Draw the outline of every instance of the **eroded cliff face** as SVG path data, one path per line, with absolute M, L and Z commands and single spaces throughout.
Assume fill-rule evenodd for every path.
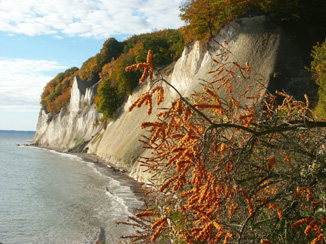
M 147 156 L 151 153 L 145 150 L 139 140 L 145 132 L 139 128 L 142 121 L 154 121 L 159 108 L 154 105 L 152 114 L 147 116 L 147 107 L 137 108 L 128 113 L 129 106 L 143 93 L 150 89 L 149 82 L 141 84 L 121 107 L 118 112 L 116 118 L 109 123 L 104 131 L 91 125 L 97 121 L 99 115 L 93 105 L 88 106 L 82 110 L 82 103 L 86 101 L 86 93 L 77 94 L 76 86 L 74 81 L 70 109 L 66 114 L 61 113 L 48 124 L 46 124 L 47 116 L 43 111 L 40 116 L 37 131 L 34 141 L 39 143 L 39 145 L 63 148 L 68 148 L 73 146 L 81 140 L 91 140 L 86 147 L 87 152 L 98 156 L 119 167 L 126 169 L 132 177 L 140 181 L 148 181 L 151 176 L 136 161 L 142 156 Z M 307 53 L 303 52 L 298 41 L 290 36 L 280 28 L 273 24 L 264 16 L 235 20 L 232 25 L 226 25 L 215 39 L 221 43 L 227 41 L 231 52 L 229 62 L 235 61 L 242 65 L 248 62 L 260 83 L 262 83 L 272 91 L 283 90 L 299 98 L 305 93 L 310 92 L 310 96 L 314 95 L 314 91 L 309 83 L 309 74 L 303 67 L 308 64 Z M 216 64 L 212 62 L 212 58 L 220 61 L 225 59 L 225 55 L 215 56 L 224 51 L 221 47 L 210 41 L 204 44 L 195 43 L 194 45 L 185 48 L 181 58 L 176 62 L 162 71 L 162 75 L 184 96 L 189 96 L 196 91 L 201 91 L 201 79 L 211 80 L 209 72 L 216 68 Z M 178 95 L 169 87 L 165 88 L 165 102 L 159 107 L 167 107 Z M 247 89 L 248 83 L 244 85 L 238 84 L 234 91 L 240 93 Z M 253 90 L 260 85 L 256 81 L 252 81 Z
M 61 109 L 60 113 L 53 118 L 43 110 L 41 110 L 37 126 L 37 130 L 32 142 L 40 146 L 55 148 L 63 150 L 67 150 L 79 144 L 89 140 L 100 131 L 100 127 L 95 126 L 98 122 L 100 115 L 98 111 L 95 107 L 93 98 L 96 93 L 98 84 L 95 81 L 83 82 L 77 75 L 73 81 L 71 92 L 71 96 L 70 103 L 65 108 Z

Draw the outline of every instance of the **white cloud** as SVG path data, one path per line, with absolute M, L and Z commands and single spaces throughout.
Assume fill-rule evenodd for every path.
M 50 1 L 28 0 L 2 0 L 0 3 L 0 31 L 11 33 L 25 34 L 31 36 L 46 34 L 55 35 L 66 34 L 72 36 L 81 36 L 101 38 L 117 35 L 135 34 L 149 32 L 154 29 L 173 28 L 178 28 L 183 24 L 179 17 L 179 7 L 184 0 L 89 0 L 60 0 Z
M 23 110 L 30 109 L 35 110 L 40 108 L 39 101 L 40 103 L 40 96 L 46 83 L 53 79 L 53 74 L 64 71 L 68 67 L 58 64 L 57 62 L 44 60 L 9 59 L 5 58 L 0 58 L 0 108 L 8 110 L 17 110 L 18 107 Z

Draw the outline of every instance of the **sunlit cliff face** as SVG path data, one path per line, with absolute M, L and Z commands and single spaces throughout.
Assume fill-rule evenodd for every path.
M 117 116 L 109 122 L 105 130 L 100 126 L 94 128 L 93 124 L 97 123 L 100 115 L 92 104 L 95 89 L 91 88 L 82 91 L 78 86 L 77 79 L 75 79 L 71 93 L 70 109 L 66 112 L 63 111 L 49 122 L 44 113 L 39 117 L 38 131 L 33 141 L 40 145 L 66 149 L 71 148 L 82 141 L 91 140 L 87 147 L 89 153 L 93 153 L 113 163 L 130 171 L 132 176 L 141 181 L 147 181 L 150 176 L 140 167 L 135 163 L 140 156 L 146 156 L 147 152 L 139 140 L 144 132 L 140 128 L 140 122 L 156 120 L 155 114 L 159 111 L 157 106 L 153 106 L 152 116 L 147 116 L 147 108 L 141 108 L 128 113 L 129 106 L 142 94 L 150 89 L 151 83 L 145 82 L 139 86 L 122 106 L 118 109 Z M 307 87 L 304 81 L 308 75 L 304 68 L 302 54 L 296 45 L 297 40 L 292 40 L 278 27 L 270 23 L 264 16 L 250 18 L 237 19 L 230 25 L 225 26 L 215 38 L 219 42 L 227 42 L 232 53 L 229 62 L 236 61 L 241 64 L 248 62 L 250 66 L 259 76 L 260 81 L 267 87 L 275 89 L 300 90 L 300 87 Z M 162 75 L 185 96 L 189 96 L 196 91 L 201 91 L 201 83 L 212 78 L 209 72 L 216 68 L 216 63 L 212 59 L 224 61 L 225 55 L 220 55 L 223 50 L 217 45 L 210 41 L 203 44 L 196 43 L 192 46 L 186 47 L 182 55 L 173 67 L 169 67 L 162 71 Z M 172 100 L 178 97 L 176 93 L 167 88 L 165 92 L 165 102 L 162 107 L 170 106 Z M 248 86 L 242 87 L 240 83 L 236 89 L 240 92 Z M 273 74 L 278 72 L 284 75 L 275 78 Z

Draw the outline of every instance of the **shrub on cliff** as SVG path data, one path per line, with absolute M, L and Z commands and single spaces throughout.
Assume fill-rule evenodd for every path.
M 232 54 L 227 45 L 218 44 L 227 56 L 224 62 L 214 61 L 219 65 L 211 72 L 212 78 L 203 85 L 203 92 L 188 99 L 183 97 L 174 87 L 163 78 L 151 81 L 154 86 L 131 105 L 130 110 L 143 105 L 148 105 L 148 114 L 151 113 L 155 97 L 158 106 L 164 99 L 164 86 L 168 86 L 179 94 L 179 98 L 172 102 L 171 107 L 159 110 L 156 121 L 143 121 L 141 128 L 148 130 L 143 140 L 144 147 L 152 151 L 152 156 L 141 158 L 138 162 L 154 175 L 157 184 L 153 184 L 153 189 L 165 194 L 161 198 L 156 195 L 143 211 L 130 218 L 129 224 L 143 229 L 133 235 L 125 236 L 135 243 L 248 243 L 325 243 L 326 207 L 326 156 L 325 152 L 326 142 L 326 122 L 317 120 L 310 109 L 308 97 L 305 102 L 297 101 L 291 96 L 280 92 L 276 92 L 284 99 L 279 105 L 275 96 L 269 93 L 259 80 L 253 85 L 256 76 L 249 66 L 227 61 Z M 139 68 L 146 70 L 152 76 L 151 51 L 145 64 L 128 66 L 127 71 Z M 235 91 L 237 86 L 248 87 L 239 93 Z
M 313 60 L 311 63 L 311 70 L 313 78 L 316 82 L 317 85 L 319 86 L 318 91 L 318 104 L 316 108 L 316 112 L 320 115 L 326 118 L 326 39 L 322 44 L 318 43 L 313 47 L 312 56 Z
M 112 83 L 110 79 L 105 79 L 100 85 L 98 89 L 98 94 L 95 101 L 96 107 L 99 111 L 103 113 L 103 119 L 106 119 L 112 117 L 112 116 L 121 103 L 121 98 L 119 98 L 117 89 Z

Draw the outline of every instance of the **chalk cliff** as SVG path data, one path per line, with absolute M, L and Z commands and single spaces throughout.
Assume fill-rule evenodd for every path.
M 139 85 L 125 103 L 120 107 L 116 117 L 110 121 L 105 129 L 93 126 L 99 119 L 99 115 L 93 104 L 93 97 L 96 92 L 97 83 L 86 85 L 76 77 L 72 89 L 71 101 L 66 113 L 62 112 L 50 121 L 48 115 L 41 111 L 34 141 L 40 145 L 66 149 L 70 148 L 81 142 L 91 140 L 84 148 L 89 153 L 94 154 L 128 171 L 132 177 L 140 181 L 147 181 L 150 177 L 137 163 L 137 158 L 148 154 L 139 141 L 144 132 L 140 128 L 140 123 L 144 120 L 148 121 L 155 120 L 157 109 L 154 104 L 152 116 L 147 116 L 147 108 L 134 109 L 132 112 L 128 112 L 128 107 L 144 92 L 148 90 L 150 86 L 149 82 Z M 248 62 L 254 72 L 259 74 L 259 80 L 272 91 L 279 90 L 284 90 L 300 99 L 307 91 L 310 97 L 314 97 L 315 91 L 309 82 L 309 75 L 303 66 L 308 65 L 309 53 L 301 46 L 301 42 L 270 21 L 264 16 L 249 18 L 244 18 L 236 20 L 231 24 L 225 26 L 215 38 L 219 42 L 227 41 L 232 53 L 230 61 L 234 60 L 241 64 Z M 174 86 L 178 89 L 183 96 L 188 96 L 201 89 L 201 79 L 211 80 L 209 73 L 215 66 L 211 58 L 224 59 L 224 55 L 215 56 L 223 51 L 219 46 L 210 41 L 204 44 L 196 43 L 185 48 L 182 55 L 178 61 L 161 71 L 163 76 Z M 173 90 L 167 87 L 165 95 L 165 102 L 162 107 L 168 106 L 177 95 Z M 236 89 L 238 93 L 243 91 L 248 87 L 239 85 Z M 253 81 L 252 86 L 258 86 Z
M 77 75 L 73 81 L 71 92 L 71 96 L 70 103 L 65 108 L 61 109 L 60 113 L 53 118 L 43 110 L 41 110 L 38 121 L 36 134 L 33 139 L 33 143 L 41 146 L 61 149 L 66 150 L 71 148 L 79 144 L 89 140 L 100 131 L 100 127 L 95 126 L 98 122 L 100 115 L 94 105 L 94 96 L 96 93 L 99 82 L 93 81 L 83 82 Z

